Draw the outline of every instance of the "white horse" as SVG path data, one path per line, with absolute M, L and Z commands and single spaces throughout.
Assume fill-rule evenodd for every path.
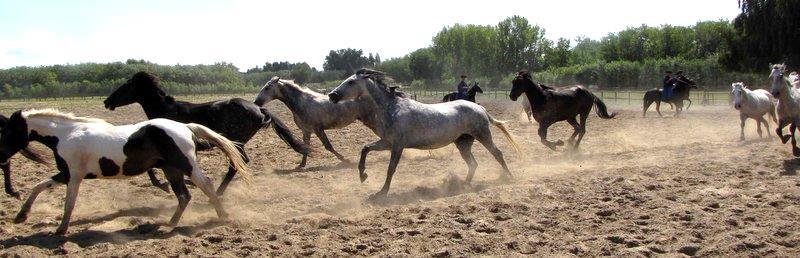
M 740 140 L 745 140 L 744 133 L 744 128 L 746 119 L 751 118 L 757 121 L 757 130 L 760 139 L 762 136 L 761 124 L 763 123 L 767 131 L 769 132 L 769 123 L 764 117 L 767 113 L 772 117 L 773 121 L 777 123 L 777 119 L 775 113 L 775 105 L 773 102 L 773 97 L 768 91 L 761 89 L 751 90 L 745 87 L 743 82 L 736 82 L 731 84 L 734 101 L 734 105 L 735 109 L 739 110 L 741 123 L 741 129 Z
M 366 102 L 370 115 L 362 119 L 362 122 L 381 138 L 377 141 L 366 145 L 362 149 L 358 168 L 361 181 L 366 180 L 365 165 L 366 156 L 371 151 L 391 150 L 386 180 L 380 191 L 372 195 L 370 199 L 382 198 L 387 195 L 392 178 L 404 149 L 408 148 L 429 150 L 443 147 L 454 142 L 469 169 L 466 181 L 471 183 L 477 164 L 471 150 L 473 142 L 477 140 L 489 151 L 503 168 L 504 176 L 510 178 L 511 174 L 501 152 L 494 144 L 490 127 L 498 127 L 519 153 L 519 148 L 502 121 L 495 120 L 482 106 L 468 101 L 460 100 L 434 104 L 425 104 L 410 99 L 404 94 L 385 84 L 383 72 L 367 69 L 361 69 L 345 80 L 328 95 L 332 103 L 342 103 L 349 100 L 360 99 Z
M 257 106 L 261 106 L 276 99 L 284 103 L 292 112 L 295 123 L 302 130 L 304 144 L 309 146 L 312 132 L 319 138 L 326 150 L 332 153 L 343 163 L 351 162 L 335 150 L 327 136 L 324 130 L 342 128 L 367 115 L 365 108 L 358 100 L 347 101 L 337 104 L 332 103 L 326 95 L 318 93 L 310 89 L 300 86 L 289 80 L 283 80 L 278 77 L 273 77 L 260 91 L 254 102 Z M 308 153 L 304 153 L 298 169 L 305 167 Z
M 789 79 L 790 83 L 792 84 L 795 89 L 800 88 L 800 75 L 796 72 L 792 72 L 791 74 L 790 72 Z
M 791 139 L 793 154 L 795 156 L 800 156 L 800 148 L 796 147 L 795 131 L 797 126 L 800 121 L 800 89 L 790 86 L 791 81 L 784 76 L 785 66 L 781 64 L 772 65 L 771 73 L 769 78 L 771 86 L 771 94 L 779 100 L 776 108 L 778 119 L 778 125 L 776 129 L 776 133 L 784 144 Z M 790 135 L 783 135 L 782 129 L 787 125 L 790 125 L 789 131 Z
M 0 139 L 0 157 L 9 157 L 28 146 L 29 142 L 36 141 L 42 143 L 53 151 L 59 173 L 35 186 L 15 219 L 15 224 L 26 221 L 31 207 L 39 193 L 58 184 L 67 184 L 67 193 L 62 220 L 55 234 L 63 234 L 67 232 L 73 208 L 77 199 L 79 187 L 83 179 L 113 179 L 126 178 L 139 175 L 152 168 L 162 168 L 179 202 L 178 206 L 170 222 L 171 226 L 177 224 L 191 197 L 183 180 L 185 174 L 207 195 L 214 206 L 219 217 L 225 219 L 227 215 L 220 203 L 210 180 L 204 175 L 195 155 L 197 147 L 196 139 L 208 142 L 223 151 L 237 171 L 243 174 L 245 180 L 249 182 L 249 174 L 242 156 L 233 142 L 202 125 L 181 123 L 166 119 L 155 119 L 130 125 L 115 126 L 100 119 L 80 117 L 50 109 L 38 110 L 17 111 L 9 119 Z

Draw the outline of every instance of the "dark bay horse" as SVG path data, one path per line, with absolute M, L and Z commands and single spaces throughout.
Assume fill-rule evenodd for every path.
M 684 101 L 689 101 L 687 109 L 691 106 L 692 102 L 689 97 L 690 89 L 697 87 L 694 81 L 688 79 L 684 80 L 680 79 L 676 81 L 672 99 L 667 101 L 663 100 L 662 95 L 662 89 L 653 89 L 646 92 L 643 98 L 643 117 L 646 117 L 647 110 L 652 103 L 656 102 L 656 110 L 659 116 L 663 117 L 660 111 L 660 106 L 661 102 L 665 102 L 675 106 L 677 115 L 683 110 Z
M 516 101 L 518 97 L 524 93 L 531 105 L 533 118 L 537 121 L 539 125 L 538 134 L 543 144 L 554 151 L 556 146 L 560 146 L 565 143 L 561 140 L 553 142 L 547 140 L 547 133 L 548 127 L 557 122 L 566 120 L 574 128 L 574 132 L 569 139 L 569 143 L 572 144 L 576 151 L 586 131 L 586 120 L 593 106 L 595 107 L 597 115 L 601 118 L 608 119 L 614 118 L 616 114 L 608 112 L 605 103 L 588 90 L 581 86 L 577 86 L 566 89 L 557 90 L 534 82 L 527 71 L 520 71 L 512 82 L 512 88 L 509 96 L 512 101 Z M 580 114 L 580 122 L 576 119 Z
M 475 140 L 481 143 L 501 165 L 505 176 L 510 178 L 511 174 L 500 150 L 494 145 L 490 126 L 498 127 L 519 153 L 518 146 L 502 122 L 492 118 L 482 106 L 466 101 L 456 101 L 433 104 L 421 103 L 410 99 L 404 94 L 385 84 L 383 72 L 366 69 L 361 69 L 345 80 L 329 94 L 330 102 L 339 103 L 349 100 L 358 99 L 365 101 L 370 110 L 370 115 L 360 120 L 381 138 L 377 141 L 366 145 L 362 149 L 358 168 L 361 181 L 366 180 L 365 165 L 366 156 L 371 151 L 392 150 L 386 180 L 380 191 L 372 195 L 370 199 L 382 198 L 387 195 L 392 178 L 404 149 L 408 148 L 429 150 L 444 147 L 454 142 L 469 169 L 466 180 L 468 184 L 473 178 L 477 163 L 470 149 Z
M 238 98 L 196 104 L 182 101 L 177 101 L 172 97 L 167 95 L 160 87 L 157 78 L 153 75 L 146 72 L 139 72 L 113 92 L 104 102 L 106 108 L 113 110 L 118 107 L 136 103 L 140 104 L 149 119 L 165 118 L 184 123 L 197 123 L 208 127 L 238 144 L 246 162 L 250 162 L 243 147 L 255 134 L 260 129 L 271 124 L 278 136 L 295 151 L 304 155 L 309 152 L 308 148 L 292 135 L 291 131 L 280 120 L 265 109 L 249 101 Z M 217 190 L 217 195 L 222 195 L 237 171 L 233 166 L 229 166 L 228 172 Z M 149 173 L 153 182 L 157 183 L 152 170 Z M 205 150 L 212 146 L 199 146 L 199 150 Z
M 15 198 L 20 199 L 20 194 L 13 189 L 13 185 L 11 179 L 10 157 L 6 157 L 0 152 L 0 160 L 5 160 L 4 162 L 0 162 L 0 168 L 3 172 L 4 182 L 4 190 L 6 194 Z M 29 159 L 35 162 L 43 164 L 48 164 L 48 162 L 38 154 L 27 147 L 20 150 L 20 154 Z M 6 128 L 8 122 L 8 118 L 3 115 L 0 115 L 0 136 Z
M 467 96 L 465 100 L 476 103 L 476 97 L 477 93 L 483 93 L 483 90 L 482 90 L 477 82 L 476 82 L 468 89 L 467 94 Z M 447 94 L 443 97 L 442 102 L 445 102 L 457 100 L 457 92 L 452 92 L 448 94 Z

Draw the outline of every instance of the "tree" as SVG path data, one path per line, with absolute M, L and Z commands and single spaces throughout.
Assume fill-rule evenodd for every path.
M 500 22 L 497 26 L 497 36 L 496 40 L 497 48 L 497 59 L 500 71 L 506 73 L 526 69 L 536 71 L 544 69 L 545 65 L 543 60 L 545 51 L 549 46 L 551 42 L 545 38 L 545 30 L 537 26 L 531 26 L 526 18 L 515 15 Z
M 442 74 L 442 66 L 437 60 L 431 48 L 421 48 L 409 54 L 408 59 L 409 59 L 408 64 L 409 70 L 414 79 L 419 79 L 438 82 L 441 78 Z
M 557 44 L 553 47 L 548 49 L 546 57 L 548 67 L 564 67 L 570 65 L 570 40 L 563 38 L 559 38 Z
M 573 64 L 587 64 L 594 63 L 598 61 L 602 60 L 601 45 L 599 41 L 584 37 L 577 37 L 575 40 L 576 44 L 574 48 L 571 49 L 570 55 L 570 59 Z
M 313 74 L 313 70 L 312 69 L 307 63 L 303 62 L 304 63 L 299 63 L 295 65 L 291 71 L 290 76 L 298 83 L 302 84 L 309 81 Z
M 323 66 L 324 70 L 343 70 L 348 75 L 353 73 L 358 69 L 365 67 L 375 67 L 379 62 L 370 52 L 369 57 L 363 56 L 363 51 L 359 49 L 353 49 L 349 48 L 347 49 L 331 50 L 325 59 Z
M 763 71 L 771 63 L 785 62 L 789 67 L 800 67 L 800 48 L 796 47 L 800 39 L 800 1 L 794 0 L 739 0 L 739 6 L 742 11 L 733 21 L 735 35 L 728 40 L 730 48 L 721 61 L 729 68 L 740 70 L 757 71 Z
M 496 74 L 495 55 L 497 53 L 495 44 L 496 30 L 491 26 L 467 25 L 455 24 L 454 26 L 443 28 L 433 39 L 433 44 L 432 49 L 436 59 L 442 61 L 451 76 L 456 76 L 460 74 L 469 74 L 473 76 L 490 76 Z

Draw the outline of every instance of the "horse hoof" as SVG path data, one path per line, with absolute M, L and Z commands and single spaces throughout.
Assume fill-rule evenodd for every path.
M 59 227 L 55 232 L 54 234 L 57 235 L 64 235 L 66 234 L 68 229 L 65 227 L 63 228 Z
M 15 218 L 13 222 L 16 224 L 22 223 L 26 221 L 28 217 L 27 214 L 18 214 Z
M 361 183 L 363 183 L 368 177 L 369 176 L 365 173 L 360 173 L 359 175 Z
M 555 142 L 555 146 L 562 146 L 564 145 L 564 141 L 563 140 L 559 140 Z
M 8 193 L 8 195 L 18 200 L 21 200 L 21 194 L 20 196 L 19 192 L 10 192 L 12 193 Z
M 371 202 L 384 201 L 386 198 L 388 193 L 380 191 L 371 195 L 366 199 Z
M 800 157 L 800 148 L 795 147 L 794 149 L 793 147 L 793 155 L 796 157 Z

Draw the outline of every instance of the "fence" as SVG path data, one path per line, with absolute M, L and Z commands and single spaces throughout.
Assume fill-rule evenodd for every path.
M 644 95 L 646 91 L 636 90 L 603 90 L 592 92 L 608 104 L 619 105 L 641 105 Z M 729 92 L 721 91 L 691 91 L 689 97 L 693 102 L 694 105 L 698 104 L 702 105 L 717 106 L 729 105 L 731 102 L 731 96 Z M 451 91 L 432 91 L 428 90 L 424 91 L 406 90 L 405 92 L 413 96 L 422 97 L 427 97 L 441 99 L 447 94 L 451 93 Z M 507 99 L 509 95 L 509 90 L 503 91 L 486 91 L 482 94 L 478 94 L 478 99 L 482 98 L 503 99 Z
M 609 105 L 641 105 L 645 91 L 637 90 L 602 90 L 593 92 Z M 694 104 L 716 106 L 730 105 L 731 101 L 731 96 L 729 92 L 721 91 L 691 91 L 690 98 Z M 108 96 L 82 96 L 78 97 L 64 97 L 42 98 L 30 98 L 2 99 L 1 101 L 14 101 L 18 102 L 60 100 L 69 100 L 104 99 Z M 403 90 L 408 94 L 416 97 L 431 98 L 439 100 L 452 91 L 434 90 Z M 508 89 L 500 91 L 486 91 L 482 94 L 479 94 L 478 99 L 486 98 L 497 99 L 508 99 L 509 93 Z M 222 97 L 251 97 L 255 92 L 248 92 L 239 94 L 231 93 L 209 94 L 193 94 L 190 96 L 204 96 L 209 97 L 213 96 Z M 318 90 L 326 94 L 328 90 Z

